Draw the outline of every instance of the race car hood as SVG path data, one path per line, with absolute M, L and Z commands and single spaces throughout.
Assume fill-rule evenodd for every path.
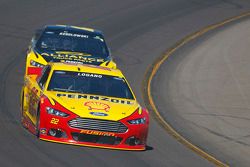
M 98 119 L 110 120 L 117 121 L 129 116 L 135 112 L 138 109 L 139 105 L 135 100 L 124 99 L 118 98 L 113 98 L 109 97 L 92 95 L 82 94 L 59 92 L 47 92 L 46 95 L 70 111 L 81 117 L 87 118 Z
M 81 63 L 86 64 L 99 65 L 107 61 L 106 59 L 99 57 L 93 56 L 89 54 L 79 52 L 75 52 L 57 51 L 43 52 L 35 51 L 35 53 L 41 55 L 46 61 L 47 62 L 58 62 L 75 63 Z

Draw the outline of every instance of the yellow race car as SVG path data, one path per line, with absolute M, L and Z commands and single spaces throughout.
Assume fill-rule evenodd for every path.
M 60 62 L 90 64 L 112 68 L 116 68 L 116 64 L 112 60 L 109 50 L 105 42 L 104 37 L 101 31 L 87 28 L 73 26 L 59 25 L 48 25 L 41 29 L 37 30 L 31 41 L 27 54 L 26 65 L 26 75 L 38 75 L 41 73 L 41 69 L 49 62 Z
M 127 150 L 145 150 L 148 131 L 149 119 L 149 113 L 139 105 L 131 89 L 121 71 L 117 69 L 112 69 L 98 66 L 63 63 L 48 63 L 43 69 L 41 74 L 35 79 L 31 75 L 26 75 L 21 98 L 21 114 L 23 126 L 42 140 L 60 143 L 86 146 Z

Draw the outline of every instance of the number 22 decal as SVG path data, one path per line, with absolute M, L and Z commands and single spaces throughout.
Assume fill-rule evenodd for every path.
M 60 119 L 54 118 L 52 118 L 50 122 L 52 124 L 58 124 L 59 120 Z

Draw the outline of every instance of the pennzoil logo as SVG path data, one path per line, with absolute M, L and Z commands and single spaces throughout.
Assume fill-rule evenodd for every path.
M 96 110 L 108 112 L 110 108 L 110 106 L 104 103 L 92 101 L 87 101 L 89 102 L 85 102 L 84 105 L 85 106 L 87 106 L 89 110 Z
M 93 135 L 104 136 L 115 136 L 115 133 L 107 132 L 96 131 L 90 130 L 81 130 L 80 133 L 85 134 Z
M 124 99 L 120 99 L 105 97 L 93 95 L 79 94 L 71 94 L 61 93 L 57 93 L 56 96 L 59 97 L 66 97 L 72 99 L 81 99 L 96 100 L 109 101 L 107 102 L 116 103 L 129 105 L 133 105 L 134 103 L 133 101 Z

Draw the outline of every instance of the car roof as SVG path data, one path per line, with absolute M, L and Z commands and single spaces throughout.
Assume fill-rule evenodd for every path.
M 99 35 L 103 35 L 103 33 L 99 30 L 83 27 L 80 27 L 68 25 L 46 25 L 44 28 L 45 31 L 71 31 L 77 33 L 83 33 L 92 34 Z
M 98 74 L 107 75 L 115 76 L 124 77 L 122 73 L 119 69 L 113 69 L 105 67 L 98 66 L 92 65 L 83 64 L 67 63 L 48 63 L 48 65 L 50 65 L 52 70 L 70 71 L 77 72 L 82 72 Z

